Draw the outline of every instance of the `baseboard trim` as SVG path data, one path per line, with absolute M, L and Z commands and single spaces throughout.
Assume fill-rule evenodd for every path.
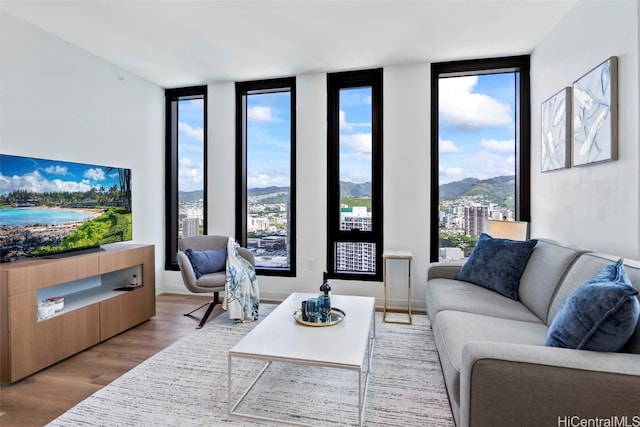
M 267 291 L 267 292 L 260 290 L 260 300 L 266 303 L 278 303 L 284 301 L 290 294 L 290 292 Z M 407 299 L 387 299 L 387 310 L 393 312 L 406 312 L 407 308 Z M 198 295 L 190 292 L 182 285 L 166 285 L 158 293 L 193 295 Z M 424 301 L 411 300 L 412 313 L 421 314 L 426 313 L 426 306 Z M 384 302 L 381 298 L 376 298 L 376 311 L 383 311 Z M 200 294 L 204 296 L 209 294 Z

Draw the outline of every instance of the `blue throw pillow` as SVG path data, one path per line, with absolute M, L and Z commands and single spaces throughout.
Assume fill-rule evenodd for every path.
M 517 241 L 506 239 L 493 238 L 486 234 L 482 233 L 467 261 L 457 275 L 456 279 L 473 283 L 497 292 L 513 300 L 518 300 L 518 289 L 521 276 L 532 252 L 537 244 L 537 240 Z
M 196 251 L 190 248 L 185 251 L 185 253 L 190 261 L 197 279 L 206 274 L 217 272 L 224 270 L 226 266 L 227 250 L 228 249 L 224 248 L 214 250 Z
M 577 289 L 564 301 L 552 322 L 547 333 L 545 345 L 554 347 L 615 352 L 620 350 L 633 334 L 640 316 L 640 304 L 636 296 L 639 292 L 631 284 L 621 259 L 615 263 L 609 265 L 595 274 Z

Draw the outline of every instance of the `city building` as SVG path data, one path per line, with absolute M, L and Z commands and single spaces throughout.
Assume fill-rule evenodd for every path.
M 359 242 L 340 242 L 336 248 L 336 271 L 364 271 L 366 272 L 375 271 L 375 264 L 376 260 L 375 251 L 375 245 L 371 243 Z M 357 207 L 345 207 L 341 208 L 340 219 L 340 226 L 341 230 L 351 230 L 356 229 L 366 231 L 371 230 L 371 213 L 367 211 L 366 207 L 355 206 Z
M 199 231 L 200 219 L 196 217 L 190 217 L 182 219 L 182 236 L 183 238 L 195 236 L 200 235 Z
M 464 231 L 466 235 L 472 236 L 476 236 L 482 233 L 484 226 L 484 221 L 488 218 L 488 214 L 489 210 L 488 206 L 465 206 L 464 209 Z

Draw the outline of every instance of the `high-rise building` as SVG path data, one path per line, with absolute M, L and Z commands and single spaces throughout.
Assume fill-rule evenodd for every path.
M 364 242 L 338 242 L 336 248 L 335 267 L 336 271 L 359 272 L 375 272 L 376 260 L 376 252 L 375 244 Z M 368 212 L 366 207 L 341 208 L 341 217 L 340 226 L 341 230 L 347 230 L 358 229 L 364 231 L 371 231 L 371 212 Z
M 464 206 L 464 231 L 466 235 L 473 236 L 477 236 L 483 232 L 484 228 L 484 221 L 488 218 L 489 208 L 488 206 Z
M 196 217 L 189 217 L 183 219 L 182 224 L 182 238 L 197 236 L 199 233 L 199 226 L 200 220 Z

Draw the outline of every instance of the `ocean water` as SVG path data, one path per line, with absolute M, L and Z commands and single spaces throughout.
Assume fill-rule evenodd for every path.
M 38 224 L 55 225 L 63 224 L 69 222 L 86 221 L 94 216 L 86 212 L 82 212 L 77 210 L 51 209 L 9 208 L 11 209 L 0 209 L 0 227 L 8 227 L 25 226 Z

